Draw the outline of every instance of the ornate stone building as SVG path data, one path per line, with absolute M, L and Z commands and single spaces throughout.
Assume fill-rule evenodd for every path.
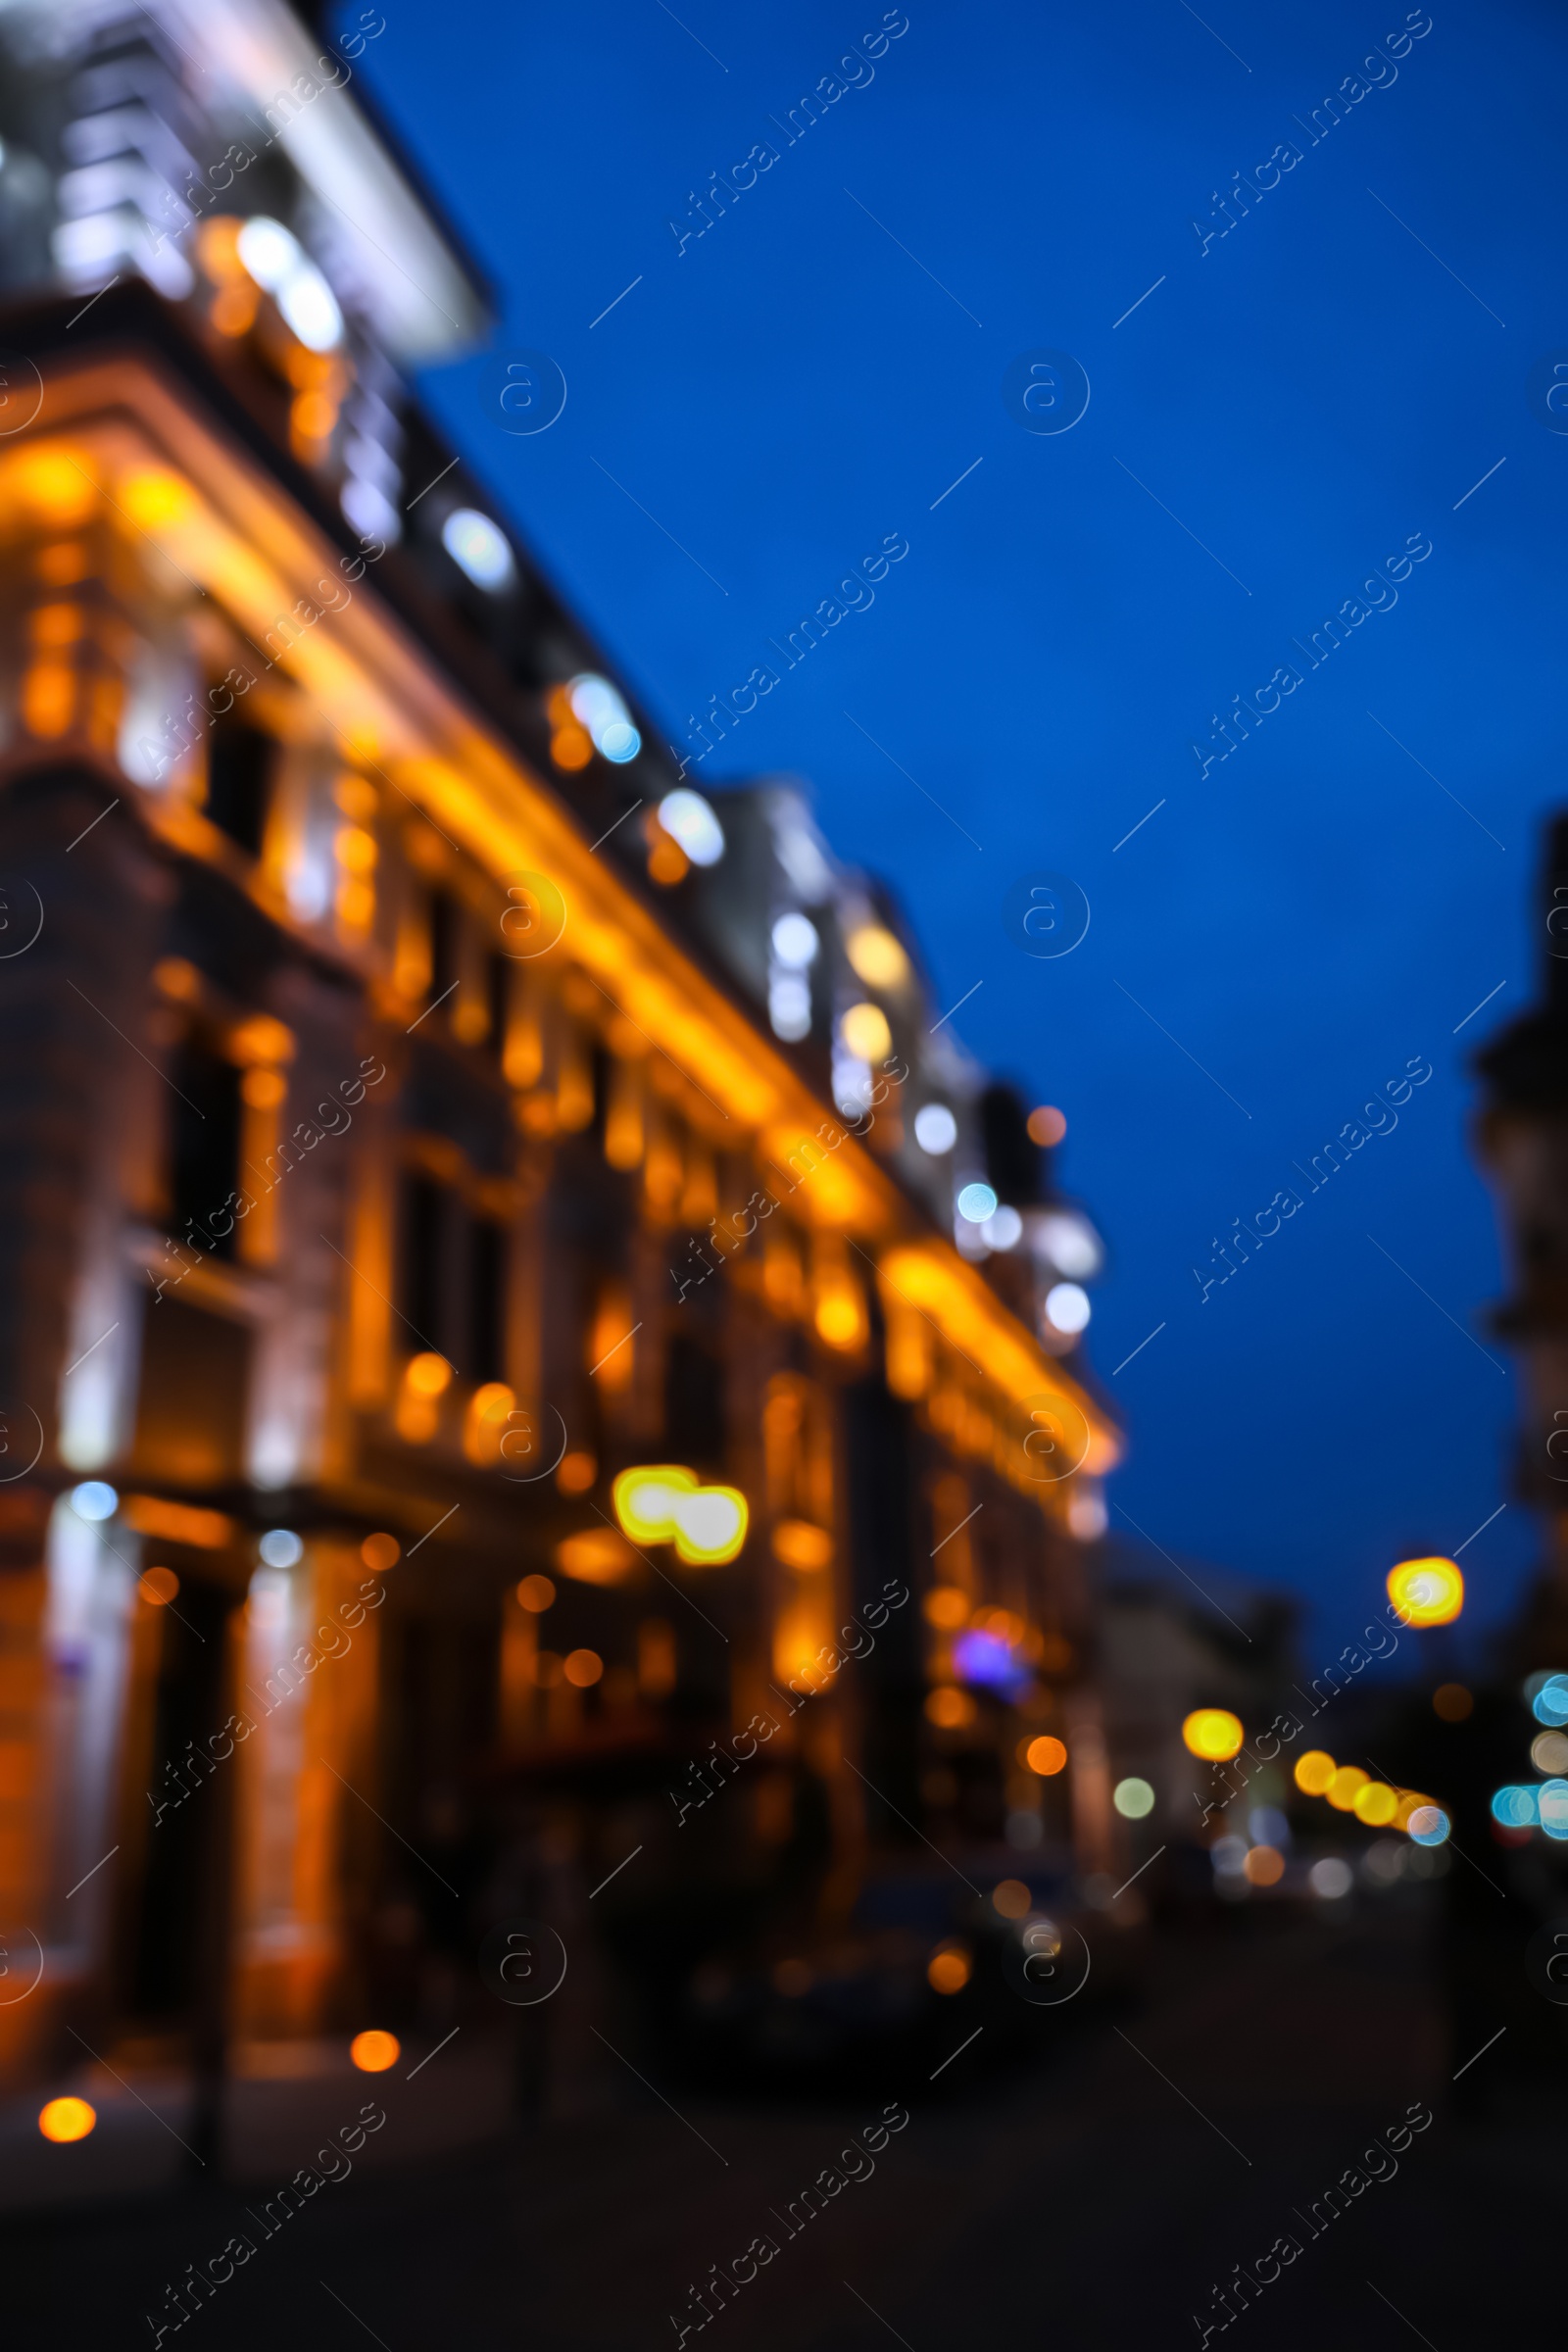
M 273 2077 L 368 2024 L 429 2036 L 469 1998 L 478 1936 L 566 1857 L 584 1887 L 641 1848 L 600 1910 L 629 1919 L 701 1884 L 714 1917 L 849 1919 L 867 1877 L 926 1832 L 1101 1861 L 1110 1822 L 1097 1754 L 1082 1552 L 1118 1442 L 1041 1300 L 1096 1255 L 1086 1220 L 1055 1202 L 1014 1099 L 982 1081 L 938 1018 L 895 908 L 830 856 L 796 786 L 700 796 L 474 478 L 417 412 L 405 378 L 482 332 L 484 289 L 349 87 L 377 18 L 330 48 L 279 5 L 109 7 L 8 8 L 0 204 L 9 231 L 0 494 L 0 1071 L 9 1145 L 0 1168 L 0 1924 L 42 1972 L 30 1997 L 0 2006 L 0 2080 L 34 2098 L 85 2063 Z M 770 1710 L 778 1731 L 697 1838 L 682 1813 L 713 1744 Z M 1083 1770 L 1042 1780 L 1017 1751 L 1070 1720 L 1083 1727 Z M 499 424 L 544 414 L 551 377 L 531 361 L 497 377 Z

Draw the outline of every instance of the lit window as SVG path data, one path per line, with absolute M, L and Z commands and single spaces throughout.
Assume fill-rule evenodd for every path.
M 272 295 L 285 321 L 301 343 L 316 353 L 331 349 L 342 339 L 343 318 L 331 290 L 318 269 L 304 254 L 297 240 L 281 223 L 266 216 L 257 216 L 243 225 L 236 240 L 239 259 L 254 281 Z
M 1099 1271 L 1102 1254 L 1101 1245 L 1087 1219 L 1077 1212 L 1066 1210 L 1052 1210 L 1039 1219 L 1037 1230 L 1040 1244 L 1046 1254 L 1062 1275 L 1077 1280 L 1092 1277 Z
M 1023 1220 L 1018 1211 L 1009 1205 L 999 1206 L 981 1227 L 982 1238 L 991 1250 L 1003 1252 L 1012 1250 L 1023 1236 Z
M 815 927 L 806 915 L 796 910 L 779 916 L 772 927 L 771 942 L 774 956 L 779 963 L 793 971 L 803 971 L 813 962 L 819 951 L 820 941 Z
M 1046 1316 L 1054 1329 L 1066 1336 L 1074 1336 L 1084 1330 L 1090 1321 L 1092 1309 L 1087 1294 L 1076 1283 L 1065 1282 L 1054 1285 L 1049 1292 L 1045 1303 Z
M 703 796 L 686 787 L 679 787 L 663 797 L 658 808 L 659 821 L 693 864 L 705 867 L 716 864 L 725 852 L 724 836 L 715 813 Z
M 449 555 L 473 584 L 496 594 L 511 585 L 516 574 L 511 548 L 502 532 L 490 518 L 474 509 L 460 508 L 448 515 L 441 529 L 442 542 Z
M 920 1149 L 929 1155 L 940 1156 L 953 1150 L 957 1138 L 957 1125 L 953 1113 L 945 1104 L 932 1102 L 922 1105 L 915 1115 L 914 1128 L 915 1139 Z
M 787 1042 L 797 1042 L 808 1035 L 811 1027 L 811 1001 L 809 984 L 798 971 L 775 972 L 770 980 L 768 996 L 769 1020 L 775 1034 Z
M 634 759 L 641 749 L 641 738 L 619 694 L 606 679 L 587 672 L 573 680 L 568 689 L 569 708 L 580 726 L 586 730 L 599 754 L 612 763 L 623 764 Z

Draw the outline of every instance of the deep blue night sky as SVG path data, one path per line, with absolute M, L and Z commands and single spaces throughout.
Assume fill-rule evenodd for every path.
M 1111 1498 L 1168 1550 L 1288 1586 L 1318 1604 L 1317 1637 L 1348 1640 L 1396 1557 L 1457 1546 L 1506 1498 L 1517 1376 L 1477 1319 L 1502 1287 L 1492 1205 L 1467 1153 L 1468 1052 L 1524 1004 L 1535 981 L 1526 925 L 1539 824 L 1557 790 L 1567 442 L 1531 414 L 1526 376 L 1567 337 L 1557 151 L 1568 27 L 1544 8 L 1446 11 L 1315 146 L 1302 124 L 1407 15 L 1399 0 L 1283 9 L 1138 0 L 1111 11 L 921 5 L 862 82 L 790 148 L 771 124 L 884 18 L 879 4 L 621 0 L 552 10 L 401 0 L 360 71 L 500 289 L 500 346 L 548 350 L 570 385 L 560 423 L 532 440 L 495 430 L 479 360 L 431 374 L 425 397 L 673 741 L 889 531 L 906 535 L 911 554 L 696 774 L 717 784 L 785 769 L 808 778 L 835 849 L 888 877 L 910 908 L 944 1005 L 980 984 L 955 1024 L 972 1051 L 1067 1113 L 1059 1172 L 1109 1237 L 1090 1350 L 1130 1430 Z M 1193 1274 L 1236 1217 L 1252 1215 L 1410 1059 L 1434 1065 L 1396 1118 L 1206 1302 Z M 1007 885 L 1041 867 L 1074 876 L 1094 909 L 1089 937 L 1064 960 L 1029 959 L 1004 931 Z M 1063 435 L 1025 432 L 1003 406 L 1008 363 L 1043 346 L 1074 354 L 1093 385 L 1088 413 Z M 1509 1610 L 1536 1549 L 1532 1523 L 1515 1503 L 1466 1551 L 1472 1635 Z M 1317 670 L 1295 649 L 1416 533 L 1433 552 Z M 1294 662 L 1302 684 L 1206 779 L 1191 748 L 1220 711 Z M 763 139 L 779 161 L 682 253 L 666 221 Z M 1224 227 L 1210 198 L 1292 140 L 1301 159 L 1203 252 L 1191 221 Z

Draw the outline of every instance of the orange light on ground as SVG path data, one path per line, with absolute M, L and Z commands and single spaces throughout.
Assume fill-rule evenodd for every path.
M 1474 1710 L 1474 1697 L 1467 1688 L 1457 1683 L 1447 1683 L 1435 1690 L 1432 1702 L 1435 1711 L 1444 1722 L 1455 1723 L 1465 1721 Z
M 1391 1823 L 1395 1818 L 1399 1802 L 1397 1792 L 1391 1787 L 1374 1781 L 1357 1789 L 1353 1797 L 1352 1808 L 1356 1818 L 1367 1826 L 1380 1827 Z
M 1297 1787 L 1306 1795 L 1320 1796 L 1326 1793 L 1338 1770 L 1335 1759 L 1324 1750 L 1305 1751 L 1296 1764 L 1294 1776 Z
M 76 2096 L 63 2096 L 48 2100 L 38 2115 L 38 2130 L 45 2138 L 58 2144 L 68 2144 L 89 2136 L 97 2124 L 96 2110 L 86 2101 Z
M 556 1588 L 550 1577 L 536 1573 L 522 1579 L 516 1589 L 516 1596 L 520 1606 L 529 1613 L 538 1614 L 548 1609 L 556 1598 Z
M 955 1631 L 966 1624 L 969 1613 L 968 1595 L 956 1586 L 936 1587 L 927 1594 L 923 1603 L 923 1612 L 928 1622 L 940 1630 Z
M 361 1547 L 361 1558 L 368 1567 L 376 1572 L 384 1572 L 396 1564 L 401 1555 L 401 1547 L 397 1540 L 388 1533 L 373 1533 L 366 1538 Z
M 1386 1581 L 1389 1595 L 1404 1622 L 1419 1629 L 1453 1622 L 1461 1613 L 1464 1596 L 1463 1577 L 1455 1562 L 1442 1557 L 1426 1557 L 1402 1562 L 1390 1571 Z
M 152 1566 L 138 1578 L 138 1591 L 142 1599 L 151 1605 L 158 1606 L 167 1605 L 174 1599 L 179 1590 L 179 1580 L 176 1574 L 166 1566 Z
M 1358 1767 L 1348 1764 L 1336 1770 L 1324 1792 L 1333 1808 L 1344 1812 L 1353 1811 L 1358 1792 L 1369 1785 L 1370 1776 Z
M 1027 1133 L 1036 1145 L 1046 1148 L 1054 1147 L 1064 1138 L 1067 1123 L 1061 1111 L 1054 1106 L 1044 1105 L 1032 1110 L 1026 1123 Z
M 377 2073 L 389 2070 L 396 2063 L 401 2051 L 401 2045 L 395 2034 L 379 2030 L 366 2030 L 357 2034 L 350 2044 L 350 2057 L 355 2067 L 361 2071 Z
M 566 1682 L 575 1688 L 587 1689 L 600 1681 L 604 1673 L 604 1663 L 599 1654 L 589 1648 L 577 1648 L 568 1653 L 564 1660 L 564 1671 Z
M 1216 1708 L 1202 1708 L 1190 1713 L 1182 1724 L 1183 1742 L 1191 1753 L 1204 1760 L 1225 1761 L 1237 1756 L 1243 1744 L 1244 1728 L 1239 1718 L 1228 1710 Z
M 974 1700 L 965 1692 L 954 1687 L 942 1686 L 930 1691 L 924 1703 L 924 1711 L 928 1720 L 941 1729 L 954 1730 L 962 1728 L 973 1722 L 976 1710 Z
M 1244 1875 L 1252 1886 L 1269 1886 L 1277 1884 L 1284 1875 L 1285 1861 L 1279 1850 L 1269 1845 L 1259 1845 L 1250 1849 L 1245 1857 Z
M 972 1973 L 972 1963 L 967 1948 L 960 1944 L 953 1943 L 941 1946 L 932 1956 L 927 1967 L 927 1979 L 933 1989 L 941 1994 L 952 1995 L 960 1991 L 969 1981 Z
M 1054 1777 L 1064 1769 L 1068 1760 L 1068 1752 L 1063 1742 L 1054 1736 L 1041 1736 L 1028 1740 L 1023 1751 L 1023 1759 L 1029 1769 L 1041 1777 Z
M 999 1884 L 993 1891 L 992 1904 L 1001 1917 L 1011 1920 L 1024 1917 L 1032 1906 L 1032 1895 L 1026 1884 L 1016 1879 L 1008 1879 Z

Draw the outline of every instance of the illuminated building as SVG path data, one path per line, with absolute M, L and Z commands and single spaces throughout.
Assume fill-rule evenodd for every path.
M 105 10 L 68 5 L 0 14 L 13 104 L 2 155 L 13 368 L 0 433 L 2 1041 L 10 1118 L 1 1316 L 4 1762 L 0 1920 L 33 1925 L 50 1963 L 35 1996 L 0 2010 L 0 2081 L 22 2085 L 61 2066 L 71 2023 L 181 2065 L 332 2038 L 382 2054 L 416 2025 L 422 1961 L 473 1949 L 510 1838 L 609 1869 L 608 1819 L 645 1821 L 650 1880 L 689 1868 L 666 1788 L 684 1758 L 791 1689 L 801 1697 L 701 1866 L 719 1875 L 790 1846 L 804 1794 L 819 1790 L 827 1833 L 815 1865 L 843 1910 L 869 1859 L 906 1835 L 847 1762 L 919 1818 L 1045 1819 L 1044 1783 L 1012 1762 L 1020 1730 L 1053 1731 L 1059 1689 L 1092 1712 L 1077 1541 L 1098 1533 L 1117 1436 L 1035 1304 L 1052 1259 L 1037 1167 L 1013 1201 L 998 1167 L 1008 1113 L 941 1033 L 894 911 L 832 860 L 793 789 L 698 796 L 472 477 L 411 403 L 404 376 L 481 334 L 484 291 L 346 87 L 371 28 L 327 50 L 279 5 Z M 618 1472 L 662 1465 L 692 1481 L 636 1542 L 611 1503 Z M 833 1665 L 846 1627 L 889 1586 L 909 1591 L 864 1657 Z M 921 1614 L 935 1557 L 963 1623 L 944 1631 Z M 954 1220 L 963 1184 L 993 1191 L 981 1224 Z M 945 1153 L 915 1140 L 926 1108 L 948 1111 Z M 497 378 L 498 431 L 518 414 L 513 371 Z

